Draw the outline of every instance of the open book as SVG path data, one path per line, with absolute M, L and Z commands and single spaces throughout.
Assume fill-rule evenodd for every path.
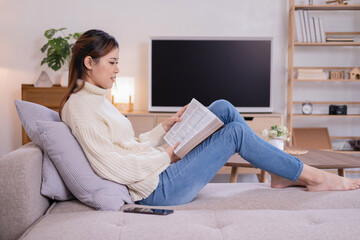
M 180 142 L 179 146 L 174 150 L 174 153 L 181 158 L 182 158 L 195 147 L 222 126 L 223 122 L 213 113 L 200 103 L 200 102 L 193 98 L 185 111 L 182 116 L 182 122 L 176 122 L 173 126 L 167 133 L 164 137 L 164 140 L 171 146 L 175 145 L 178 142 Z

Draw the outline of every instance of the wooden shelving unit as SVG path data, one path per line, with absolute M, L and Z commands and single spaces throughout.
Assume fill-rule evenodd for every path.
M 313 48 L 318 47 L 332 47 L 336 48 L 341 47 L 360 47 L 360 42 L 326 42 L 318 43 L 314 42 L 308 43 L 294 41 L 295 27 L 295 10 L 322 11 L 360 11 L 360 5 L 295 5 L 295 0 L 289 0 L 289 33 L 288 56 L 288 82 L 287 87 L 288 91 L 287 98 L 287 127 L 292 130 L 293 124 L 293 120 L 302 121 L 301 119 L 316 118 L 329 118 L 333 119 L 350 118 L 360 118 L 360 114 L 337 115 L 317 114 L 306 115 L 297 113 L 293 113 L 293 105 L 301 105 L 305 101 L 294 101 L 293 98 L 294 83 L 301 84 L 305 83 L 308 84 L 324 84 L 335 87 L 341 84 L 350 84 L 360 90 L 360 80 L 337 79 L 335 80 L 303 79 L 297 79 L 295 73 L 299 68 L 304 69 L 318 69 L 320 68 L 328 71 L 331 70 L 341 70 L 348 71 L 354 67 L 360 67 L 360 66 L 346 67 L 332 67 L 320 66 L 308 67 L 294 66 L 294 56 L 296 48 L 304 48 L 309 47 Z M 349 105 L 352 107 L 360 107 L 360 101 L 333 101 L 311 101 L 314 107 L 317 105 Z M 326 36 L 337 35 L 360 35 L 359 29 L 355 29 L 358 31 L 348 32 L 327 32 Z M 332 136 L 331 139 L 360 139 L 360 136 Z M 360 153 L 359 151 L 337 151 L 343 153 Z

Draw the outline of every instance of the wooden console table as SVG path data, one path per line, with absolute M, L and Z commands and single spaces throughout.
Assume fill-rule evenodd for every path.
M 309 149 L 307 153 L 302 155 L 296 156 L 298 158 L 306 164 L 310 166 L 315 167 L 321 169 L 337 169 L 340 176 L 345 176 L 345 168 L 360 168 L 360 156 L 358 156 L 347 154 L 338 153 L 330 150 L 321 150 Z M 238 154 L 237 156 L 233 155 L 225 165 L 231 167 L 231 171 L 230 182 L 237 182 L 237 173 L 238 167 L 249 168 L 254 168 L 251 164 L 242 158 Z M 266 177 L 264 177 L 263 181 L 259 182 L 265 182 Z

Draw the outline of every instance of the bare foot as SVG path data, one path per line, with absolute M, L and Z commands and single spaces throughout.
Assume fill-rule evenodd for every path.
M 309 182 L 306 186 L 309 191 L 336 191 L 353 190 L 358 189 L 360 186 L 360 179 L 352 179 L 343 177 L 330 173 L 323 171 L 320 170 L 318 176 L 318 181 L 314 182 Z
M 303 186 L 307 185 L 303 181 L 299 180 L 295 182 L 293 182 L 291 181 L 276 175 L 272 174 L 270 174 L 271 176 L 271 187 L 274 188 L 284 188 L 292 186 Z
M 360 179 L 351 179 L 343 177 L 309 166 L 304 163 L 302 172 L 299 179 L 305 182 L 306 186 L 309 191 L 328 191 L 335 190 L 333 191 L 351 190 L 358 189 L 360 185 Z

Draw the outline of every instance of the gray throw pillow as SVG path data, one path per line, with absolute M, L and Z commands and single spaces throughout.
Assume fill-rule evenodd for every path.
M 54 121 L 59 122 L 61 121 L 58 113 L 52 110 L 41 105 L 30 102 L 19 100 L 15 100 L 15 105 L 21 122 L 26 132 L 32 141 L 37 145 L 42 148 L 43 148 L 42 144 L 40 140 L 40 134 L 37 127 L 36 122 L 40 120 L 45 121 Z M 67 200 L 74 199 L 74 197 L 64 183 L 54 165 L 51 161 L 45 150 L 43 156 L 42 175 L 41 194 L 55 200 L 63 201 Z
M 103 179 L 96 174 L 91 167 L 81 147 L 66 124 L 62 122 L 50 122 L 38 121 L 37 124 L 38 128 L 41 133 L 41 139 L 44 149 L 49 155 L 65 183 L 75 197 L 85 204 L 99 210 L 110 210 L 117 211 L 124 203 L 131 203 L 132 201 L 130 195 L 126 186 L 107 180 Z

